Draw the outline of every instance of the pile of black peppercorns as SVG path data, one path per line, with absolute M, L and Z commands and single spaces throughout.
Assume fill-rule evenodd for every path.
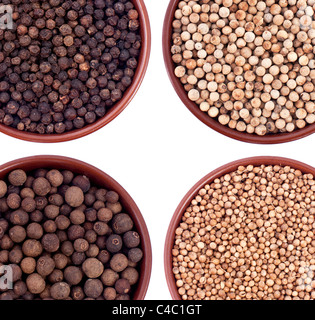
M 125 0 L 51 0 L 47 1 L 31 0 L 3 0 L 2 4 L 13 5 L 13 30 L 0 30 L 0 123 L 24 131 L 42 134 L 62 133 L 83 127 L 94 122 L 99 118 L 103 117 L 109 108 L 122 98 L 123 94 L 131 84 L 137 67 L 141 46 L 140 25 L 137 11 L 131 1 Z
M 131 298 L 139 278 L 139 263 L 144 255 L 140 247 L 140 236 L 134 229 L 134 223 L 130 216 L 124 212 L 116 192 L 93 186 L 86 176 L 73 174 L 70 170 L 38 169 L 28 174 L 22 170 L 18 169 L 11 172 L 5 181 L 0 180 L 0 265 L 10 266 L 13 273 L 13 289 L 0 288 L 0 300 L 66 299 L 81 300 L 85 299 L 110 300 L 126 300 Z

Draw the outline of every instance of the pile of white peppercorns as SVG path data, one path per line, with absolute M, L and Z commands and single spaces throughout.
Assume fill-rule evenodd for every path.
M 175 74 L 180 80 L 188 94 L 189 99 L 197 104 L 201 110 L 222 124 L 238 131 L 262 136 L 269 134 L 291 132 L 315 123 L 315 60 L 314 56 L 315 32 L 315 0 L 246 0 L 199 0 L 193 1 L 181 0 L 174 16 L 171 51 L 172 59 L 175 64 Z
M 238 167 L 236 171 L 223 175 L 201 189 L 184 213 L 181 222 L 175 232 L 175 240 L 172 252 L 173 260 L 173 271 L 179 295 L 186 300 L 315 300 L 315 181 L 312 174 L 307 174 L 288 166 L 257 166 Z

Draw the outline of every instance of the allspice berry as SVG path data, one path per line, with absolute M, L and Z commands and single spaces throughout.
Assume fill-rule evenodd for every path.
M 129 281 L 126 279 L 120 279 L 116 281 L 115 285 L 115 289 L 117 293 L 121 294 L 125 294 L 129 293 L 131 287 Z
M 129 284 L 132 285 L 136 284 L 138 281 L 139 277 L 139 273 L 136 269 L 131 267 L 128 267 L 121 273 L 121 277 L 124 279 L 128 280 Z
M 61 270 L 57 269 L 54 269 L 52 273 L 50 274 L 49 274 L 48 278 L 49 282 L 53 284 L 59 282 L 60 282 L 64 280 L 64 274 Z
M 8 177 L 9 182 L 14 186 L 21 186 L 26 182 L 27 176 L 25 172 L 26 171 L 20 170 L 22 169 L 18 169 L 11 172 Z
M 17 210 L 12 212 L 11 211 L 10 218 L 10 222 L 15 225 L 18 225 L 23 226 L 27 224 L 29 220 L 29 216 L 24 210 L 20 209 Z
M 136 263 L 138 263 L 143 257 L 143 253 L 141 249 L 139 248 L 133 248 L 128 251 L 128 259 L 133 262 Z
M 53 258 L 55 262 L 56 268 L 60 269 L 64 269 L 68 263 L 68 259 L 67 258 L 64 254 L 60 253 L 56 253 L 53 257 Z
M 86 176 L 78 175 L 72 181 L 73 186 L 76 186 L 80 188 L 83 192 L 84 193 L 88 192 L 89 188 L 90 190 L 91 185 L 89 180 Z
M 21 226 L 13 226 L 9 231 L 9 235 L 13 242 L 18 243 L 20 243 L 25 240 L 26 236 L 26 233 L 25 228 L 24 228 Z
M 36 260 L 34 258 L 30 257 L 26 257 L 21 261 L 20 265 L 23 272 L 27 274 L 31 274 L 35 271 L 36 265 Z
M 102 274 L 104 270 L 104 266 L 103 265 L 98 259 L 94 258 L 87 258 L 89 259 L 85 260 L 82 266 L 82 269 L 84 273 L 85 273 L 87 277 L 94 279 L 94 278 L 98 278 Z
M 55 252 L 59 249 L 60 243 L 60 242 L 56 234 L 52 234 L 48 233 L 43 236 L 41 240 L 41 243 L 45 251 L 46 250 L 48 252 Z
M 123 209 L 117 193 L 94 186 L 86 176 L 78 175 L 66 170 L 48 169 L 39 168 L 31 172 L 20 171 L 25 173 L 23 186 L 18 185 L 22 180 L 18 178 L 24 175 L 18 170 L 10 176 L 16 185 L 11 184 L 7 176 L 1 185 L 3 196 L 0 200 L 0 266 L 10 264 L 13 271 L 13 289 L 0 294 L 0 300 L 98 300 L 131 299 L 130 292 L 136 287 L 139 276 L 137 269 L 138 263 L 129 258 L 137 255 L 137 262 L 141 260 L 142 251 L 136 245 L 140 243 L 139 234 L 133 229 L 134 223 L 128 214 L 120 213 Z M 130 255 L 131 250 L 139 249 L 141 253 Z M 45 110 L 43 105 L 43 115 Z
M 48 180 L 42 177 L 38 177 L 40 178 L 35 179 L 33 183 L 33 189 L 36 194 L 40 196 L 45 196 L 50 192 L 51 188 L 51 186 Z
M 105 269 L 102 275 L 101 274 L 101 279 L 102 283 L 106 286 L 114 286 L 115 282 L 119 279 L 119 274 L 113 270 L 111 269 Z
M 129 215 L 124 213 L 120 213 L 122 214 L 117 214 L 113 217 L 112 222 L 112 227 L 115 233 L 120 234 L 124 233 L 131 230 L 133 227 L 133 222 Z
M 44 277 L 45 277 L 52 273 L 55 267 L 55 263 L 53 259 L 48 256 L 42 256 L 37 260 L 37 264 L 36 269 L 37 273 Z
M 122 253 L 118 253 L 114 255 L 110 261 L 110 265 L 113 270 L 117 272 L 122 272 L 128 265 L 128 261 L 127 257 L 123 254 Z
M 73 210 L 70 214 L 70 219 L 72 224 L 77 224 L 79 225 L 84 223 L 86 218 L 84 212 L 80 210 L 76 209 L 78 210 Z
M 42 253 L 43 249 L 42 245 L 41 244 L 38 240 L 31 239 L 27 239 L 23 244 L 22 246 L 22 250 L 25 255 L 29 257 L 33 257 L 33 258 L 37 257 Z
M 106 194 L 105 198 L 106 200 L 107 201 L 111 203 L 117 203 L 119 200 L 119 196 L 117 192 L 112 191 L 108 191 Z
M 0 198 L 2 198 L 6 195 L 7 191 L 7 184 L 2 180 L 0 180 Z
M 84 292 L 86 295 L 88 297 L 96 299 L 97 298 L 103 293 L 103 286 L 102 282 L 98 279 L 89 279 L 85 282 L 84 287 Z
M 109 236 L 106 241 L 106 247 L 108 251 L 112 253 L 116 253 L 120 251 L 122 247 L 123 243 L 122 238 L 118 235 L 113 234 Z
M 74 240 L 74 248 L 76 252 L 86 252 L 89 248 L 89 244 L 87 240 L 81 238 Z
M 78 267 L 74 266 L 68 266 L 64 271 L 64 277 L 67 283 L 68 283 L 71 285 L 77 285 L 82 281 L 83 275 L 82 271 Z
M 26 230 L 27 234 L 27 237 L 33 239 L 39 240 L 43 235 L 43 231 L 44 232 L 42 227 L 39 223 L 33 222 L 28 225 Z
M 76 286 L 71 288 L 71 296 L 73 300 L 83 300 L 85 296 L 83 289 L 84 288 L 78 287 L 80 286 Z
M 42 276 L 36 273 L 33 273 L 26 278 L 26 284 L 29 291 L 30 292 L 34 294 L 39 294 L 44 291 L 46 285 L 45 281 Z
M 125 244 L 127 248 L 131 248 L 138 247 L 140 243 L 140 237 L 138 233 L 134 231 L 129 231 L 125 233 L 123 237 L 124 244 Z
M 60 172 L 59 170 L 53 169 L 54 170 L 50 170 L 46 175 L 46 177 L 50 183 L 53 187 L 59 187 L 63 182 L 63 176 Z
M 110 231 L 109 227 L 106 223 L 101 221 L 96 221 L 98 222 L 95 222 L 93 226 L 93 230 L 100 236 L 104 236 L 105 235 Z
M 52 298 L 58 300 L 64 300 L 68 298 L 70 294 L 70 286 L 65 282 L 59 282 L 54 284 L 53 284 L 50 289 L 50 293 Z
M 73 186 L 68 188 L 65 194 L 65 199 L 67 203 L 68 204 L 72 207 L 79 207 L 84 201 L 84 196 L 83 192 L 79 187 Z
M 115 299 L 117 295 L 117 293 L 115 289 L 111 287 L 106 287 L 108 288 L 105 288 L 103 295 L 106 301 L 107 300 L 115 300 Z
M 2 219 L 0 219 L 0 239 L 4 236 L 7 230 L 8 230 L 9 224 L 6 220 Z
M 98 220 L 102 221 L 106 223 L 107 223 L 112 219 L 113 215 L 112 211 L 108 208 L 100 208 L 97 213 L 97 216 Z

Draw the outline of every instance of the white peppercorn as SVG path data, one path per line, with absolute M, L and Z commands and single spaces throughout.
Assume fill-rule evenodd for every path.
M 221 0 L 214 3 L 200 0 L 192 1 L 184 0 L 179 3 L 174 15 L 173 28 L 172 58 L 175 64 L 174 73 L 179 78 L 188 94 L 188 98 L 196 103 L 201 111 L 207 113 L 222 124 L 239 131 L 261 135 L 289 132 L 300 129 L 314 122 L 315 110 L 306 106 L 309 101 L 314 104 L 315 68 L 313 42 L 315 34 L 313 21 L 315 17 L 313 0 L 304 0 L 306 5 L 294 0 L 276 2 L 272 0 L 262 1 L 251 0 L 246 2 L 237 0 Z M 229 101 L 233 102 L 232 107 L 224 105 Z M 291 111 L 298 102 L 297 110 Z M 280 110 L 274 111 L 278 105 Z

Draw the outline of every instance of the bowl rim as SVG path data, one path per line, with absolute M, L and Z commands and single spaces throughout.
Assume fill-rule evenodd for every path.
M 171 49 L 170 51 L 171 45 L 172 23 L 174 19 L 174 14 L 180 0 L 170 0 L 164 19 L 162 41 L 164 62 L 169 78 L 177 94 L 183 103 L 189 110 L 192 113 L 203 123 L 214 130 L 226 136 L 243 142 L 259 144 L 276 144 L 294 141 L 305 137 L 315 132 L 315 124 L 311 124 L 301 129 L 288 133 L 272 134 L 264 136 L 260 136 L 252 134 L 237 131 L 219 123 L 218 121 L 212 118 L 206 113 L 200 110 L 196 103 L 190 100 L 184 88 L 179 79 L 174 75 L 174 64 L 172 60 Z
M 152 253 L 150 237 L 145 221 L 138 207 L 132 198 L 127 192 L 119 183 L 106 173 L 94 166 L 80 160 L 68 157 L 49 155 L 39 155 L 16 159 L 1 165 L 0 166 L 0 179 L 3 179 L 11 171 L 19 168 L 28 172 L 38 168 L 51 168 L 71 170 L 73 172 L 86 175 L 97 185 L 116 191 L 119 195 L 123 207 L 133 219 L 136 229 L 142 238 L 141 245 L 144 255 L 140 268 L 139 282 L 136 290 L 133 296 L 133 300 L 144 300 L 146 295 L 150 280 L 152 265 Z
M 127 107 L 134 97 L 139 89 L 145 76 L 150 57 L 151 47 L 151 30 L 149 18 L 147 10 L 143 0 L 131 0 L 139 13 L 140 27 L 140 32 L 142 39 L 142 45 L 137 68 L 131 84 L 124 93 L 122 99 L 118 101 L 115 105 L 111 107 L 105 115 L 93 123 L 87 125 L 80 129 L 76 129 L 60 134 L 41 134 L 22 131 L 0 123 L 0 132 L 9 136 L 25 141 L 43 143 L 52 143 L 65 142 L 84 137 L 102 128 L 113 120 Z
M 240 166 L 246 166 L 251 164 L 255 166 L 264 164 L 267 165 L 272 165 L 291 166 L 291 167 L 299 170 L 304 173 L 312 173 L 315 177 L 315 168 L 307 164 L 290 158 L 267 156 L 251 157 L 245 158 L 228 163 L 215 169 L 202 178 L 188 191 L 179 204 L 174 213 L 170 222 L 165 240 L 164 251 L 164 270 L 168 287 L 173 300 L 182 300 L 177 290 L 174 276 L 172 270 L 172 254 L 171 252 L 173 247 L 175 236 L 175 231 L 181 220 L 183 214 L 193 198 L 197 195 L 200 189 L 205 185 L 212 182 L 213 180 L 233 171 L 234 171 Z

